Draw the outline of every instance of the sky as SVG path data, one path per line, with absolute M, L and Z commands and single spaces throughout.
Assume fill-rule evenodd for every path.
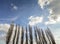
M 35 26 L 36 25 L 44 29 L 46 29 L 48 26 L 50 28 L 54 36 L 57 43 L 58 44 L 60 44 L 59 40 L 60 42 L 60 0 L 0 0 L 0 41 L 2 36 L 2 39 L 5 35 L 5 34 L 10 26 L 10 25 L 13 20 L 15 24 L 18 24 L 22 26 L 27 26 L 28 25 Z M 2 44 L 2 42 L 0 42 L 1 44 Z M 3 44 L 4 44 L 5 43 L 3 43 Z

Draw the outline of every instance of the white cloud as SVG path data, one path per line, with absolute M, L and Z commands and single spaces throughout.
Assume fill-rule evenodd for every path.
M 17 6 L 13 6 L 13 9 L 16 10 L 19 8 Z
M 15 4 L 11 3 L 12 8 L 13 10 L 17 10 L 18 8 Z
M 1 18 L 0 20 L 7 21 L 14 21 L 18 19 L 19 17 L 20 16 L 16 16 L 12 18 Z
M 52 14 L 53 12 L 53 10 L 51 9 L 49 9 L 49 14 Z
M 6 34 L 10 26 L 10 24 L 0 24 L 0 40 L 5 40 Z
M 38 3 L 43 10 L 45 6 L 49 4 L 52 0 L 38 0 Z
M 45 23 L 48 24 L 54 24 L 59 22 L 60 20 L 59 21 L 60 17 L 60 0 L 38 0 L 38 3 L 43 10 L 45 7 L 46 7 L 49 12 L 49 17 L 51 18 L 47 18 L 52 20 L 53 18 L 53 21 L 50 21 L 50 20 Z
M 31 16 L 29 18 L 30 22 L 29 20 L 29 25 L 35 25 L 42 22 L 43 21 L 43 17 L 35 16 L 37 17 Z
M 56 15 L 50 15 L 52 16 L 48 16 L 48 21 L 45 22 L 46 25 L 51 24 L 56 24 L 60 22 L 60 16 L 59 14 L 56 18 Z
M 59 15 L 60 13 L 60 0 L 53 0 L 48 6 L 48 7 L 46 8 L 51 9 L 54 11 L 51 13 Z
M 53 0 L 49 5 L 48 9 L 52 10 L 52 12 L 50 14 L 51 18 L 57 21 L 58 22 L 60 21 L 58 21 L 60 17 L 60 0 Z M 53 18 L 52 16 L 53 14 Z M 50 12 L 50 11 L 49 10 L 49 12 Z
M 0 24 L 0 30 L 4 30 L 3 31 L 7 32 L 10 26 L 10 24 Z
M 51 24 L 56 24 L 56 21 L 52 20 L 54 21 L 49 21 L 45 22 L 46 25 Z
M 20 16 L 16 16 L 10 19 L 13 21 L 14 21 L 18 19 L 19 17 Z
M 6 38 L 7 33 L 10 27 L 10 24 L 4 23 L 6 24 L 0 24 L 0 40 L 5 40 Z M 13 33 L 15 30 L 15 25 L 14 23 L 14 27 L 13 30 L 14 28 Z

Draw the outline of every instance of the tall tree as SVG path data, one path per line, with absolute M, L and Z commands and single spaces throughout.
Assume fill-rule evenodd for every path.
M 44 33 L 42 29 L 41 30 L 43 42 L 43 44 L 47 44 L 47 41 Z
M 24 40 L 24 30 L 22 26 L 21 38 L 21 44 L 23 44 Z
M 35 26 L 34 28 L 34 32 L 36 44 L 38 44 L 37 32 L 36 31 Z
M 37 34 L 39 39 L 38 44 L 42 44 L 42 35 L 40 29 L 39 29 L 36 27 Z
M 17 26 L 16 24 L 15 33 L 13 39 L 13 44 L 15 44 L 15 41 L 17 33 Z
M 19 38 L 20 30 L 20 26 L 18 26 L 18 32 L 16 42 L 16 44 L 20 43 L 19 42 Z
M 33 37 L 32 32 L 32 28 L 33 27 L 29 26 L 29 30 L 30 40 L 30 44 L 33 44 Z
M 26 29 L 26 44 L 28 44 L 28 35 L 27 26 Z
M 11 37 L 13 32 L 14 24 L 11 24 L 7 34 L 6 40 L 6 44 L 9 44 Z
M 46 30 L 46 32 L 50 38 L 52 44 L 56 44 L 53 36 L 49 28 Z

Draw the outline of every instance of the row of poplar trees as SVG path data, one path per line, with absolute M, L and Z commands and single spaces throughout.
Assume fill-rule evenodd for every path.
M 34 27 L 33 28 L 31 26 L 29 26 L 25 28 L 23 27 L 20 29 L 20 26 L 16 25 L 16 26 L 13 24 L 11 24 L 6 37 L 6 44 L 11 44 L 10 42 L 11 40 L 12 39 L 12 44 L 56 44 L 53 36 L 49 28 L 47 28 L 46 30 L 43 30 L 37 27 Z M 14 32 L 13 38 L 11 38 L 12 37 L 12 34 Z M 15 28 L 15 32 L 14 31 L 14 25 L 16 28 Z M 24 43 L 24 39 L 25 39 L 25 43 Z M 20 32 L 21 32 L 21 35 L 20 35 Z M 19 37 L 21 37 L 20 39 Z M 19 42 L 19 40 L 21 41 Z M 26 34 L 24 35 L 24 34 Z M 24 37 L 24 36 L 26 36 Z M 35 42 L 34 41 L 35 41 Z

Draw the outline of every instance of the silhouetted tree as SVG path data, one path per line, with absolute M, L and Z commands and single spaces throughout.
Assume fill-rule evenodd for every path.
M 26 44 L 28 44 L 28 35 L 27 26 L 26 29 Z
M 36 29 L 34 26 L 34 32 L 36 44 L 38 44 L 38 41 Z

